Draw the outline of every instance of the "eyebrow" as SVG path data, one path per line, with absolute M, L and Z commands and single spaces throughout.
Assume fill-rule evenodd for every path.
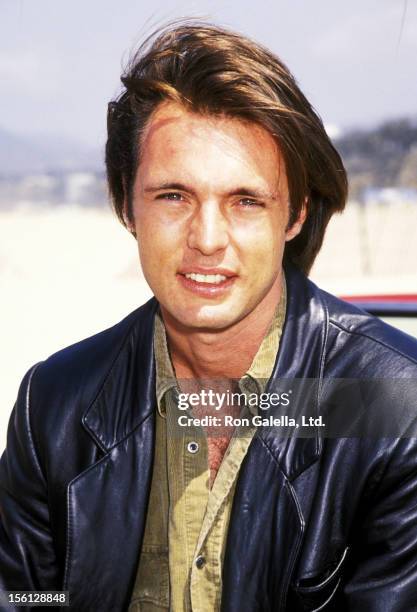
M 191 186 L 177 182 L 164 182 L 154 185 L 150 185 L 144 188 L 144 193 L 154 193 L 159 191 L 170 190 L 182 191 L 196 196 L 195 190 Z M 271 193 L 258 189 L 252 189 L 244 187 L 239 187 L 225 194 L 229 197 L 232 196 L 244 196 L 259 199 L 270 199 L 274 200 L 278 197 L 276 193 Z
M 195 191 L 191 187 L 181 183 L 175 182 L 164 182 L 154 185 L 150 185 L 144 188 L 144 193 L 152 193 L 160 191 L 171 190 L 183 191 L 195 195 Z
M 268 192 L 258 189 L 250 189 L 242 187 L 232 191 L 227 195 L 232 196 L 246 196 L 261 200 L 264 199 L 270 199 L 275 200 L 277 196 L 276 193 L 272 193 Z

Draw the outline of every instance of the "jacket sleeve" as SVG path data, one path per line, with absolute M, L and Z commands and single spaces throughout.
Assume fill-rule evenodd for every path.
M 408 612 L 417 611 L 417 438 L 404 438 L 397 441 L 389 461 L 382 476 L 371 507 L 360 530 L 360 540 L 356 545 L 356 553 L 351 576 L 344 588 L 344 602 L 347 610 L 354 611 L 380 612 L 382 610 L 389 612 Z
M 56 590 L 60 588 L 48 507 L 47 484 L 44 472 L 35 447 L 31 419 L 31 386 L 37 366 L 34 366 L 26 375 L 21 384 L 16 404 L 11 415 L 8 429 L 7 446 L 0 462 L 0 590 Z

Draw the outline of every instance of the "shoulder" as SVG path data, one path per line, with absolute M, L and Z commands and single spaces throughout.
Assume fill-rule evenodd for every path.
M 322 290 L 317 288 L 328 317 L 329 332 L 327 346 L 329 359 L 337 355 L 343 353 L 344 362 L 351 365 L 362 374 L 376 376 L 417 376 L 417 340 L 386 323 L 380 319 Z
M 112 327 L 63 349 L 31 368 L 22 381 L 17 404 L 17 409 L 26 413 L 25 421 L 33 431 L 35 445 L 42 449 L 52 445 L 57 446 L 62 438 L 77 440 L 83 437 L 81 425 L 82 417 L 100 393 L 109 377 L 110 373 L 117 369 L 129 371 L 129 364 L 135 363 L 135 367 L 140 367 L 141 351 L 147 354 L 145 358 L 149 359 L 149 340 L 153 333 L 153 321 L 158 302 L 154 298 L 131 313 L 121 321 Z
M 43 384 L 52 385 L 64 385 L 68 387 L 72 384 L 82 387 L 84 385 L 91 386 L 95 378 L 100 379 L 111 367 L 113 363 L 126 345 L 134 341 L 139 342 L 142 334 L 149 332 L 149 326 L 153 326 L 153 319 L 157 306 L 157 301 L 153 298 L 145 304 L 129 314 L 122 320 L 113 326 L 105 330 L 56 352 L 47 359 L 37 365 L 35 378 L 38 386 Z
M 286 262 L 285 271 L 288 295 L 285 328 L 290 330 L 288 351 L 293 352 L 292 344 L 299 342 L 302 352 L 315 350 L 316 359 L 324 366 L 323 376 L 346 378 L 387 377 L 401 377 L 417 378 L 417 340 L 385 323 L 380 319 L 328 293 L 317 286 L 294 266 Z

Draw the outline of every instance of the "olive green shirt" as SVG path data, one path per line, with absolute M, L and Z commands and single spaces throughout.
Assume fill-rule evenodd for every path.
M 155 317 L 154 344 L 156 367 L 156 396 L 157 400 L 155 454 L 148 510 L 141 554 L 136 581 L 128 612 L 159 612 L 172 610 L 176 612 L 203 612 L 219 610 L 222 590 L 222 567 L 235 486 L 240 467 L 256 430 L 252 424 L 235 428 L 213 484 L 210 489 L 207 439 L 202 428 L 193 426 L 182 427 L 178 426 L 178 416 L 186 416 L 190 413 L 178 409 L 179 384 L 175 376 L 169 353 L 164 325 L 159 314 Z M 274 366 L 285 316 L 286 293 L 284 281 L 282 296 L 271 325 L 249 369 L 238 383 L 240 391 L 246 394 L 262 394 Z M 239 415 L 257 414 L 257 407 L 245 406 Z

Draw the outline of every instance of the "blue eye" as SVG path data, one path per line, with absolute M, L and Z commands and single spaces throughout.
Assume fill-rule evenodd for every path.
M 181 201 L 183 198 L 181 194 L 180 193 L 172 192 L 166 192 L 168 193 L 159 194 L 156 199 L 164 199 L 174 201 Z
M 257 207 L 262 206 L 262 203 L 259 202 L 250 198 L 243 198 L 239 200 L 239 203 L 243 206 L 248 208 L 253 207 Z

